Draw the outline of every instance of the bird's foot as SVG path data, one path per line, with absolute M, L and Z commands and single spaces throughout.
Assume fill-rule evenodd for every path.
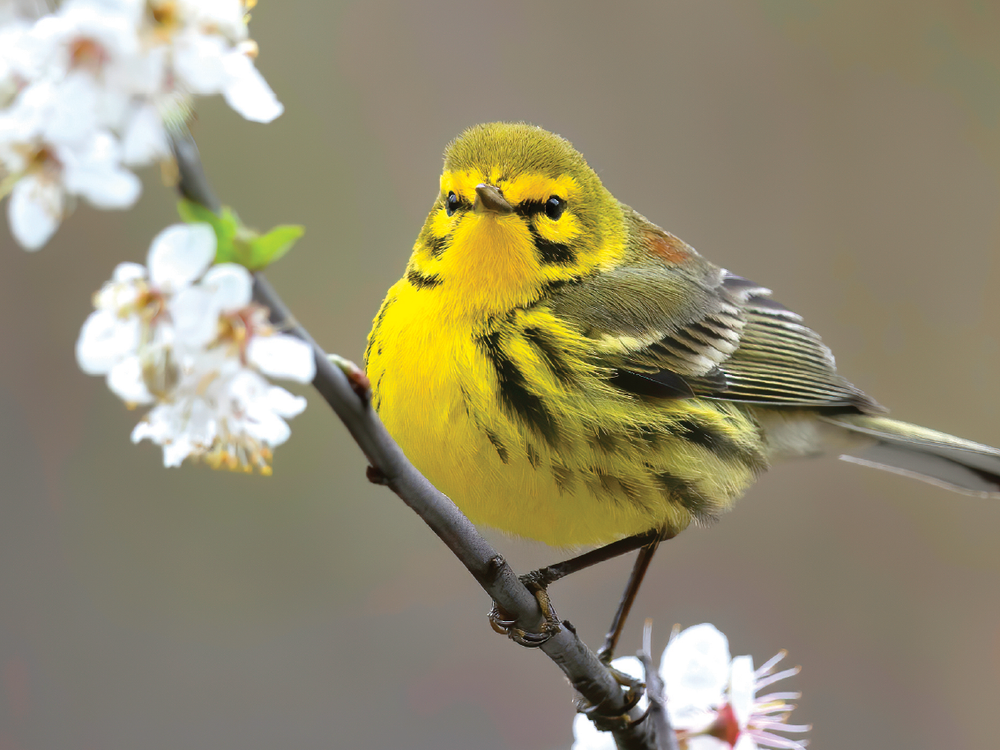
M 519 578 L 536 598 L 544 618 L 539 632 L 529 632 L 517 626 L 516 619 L 506 612 L 495 602 L 488 616 L 492 628 L 499 634 L 506 635 L 520 645 L 530 648 L 536 648 L 542 645 L 562 629 L 562 625 L 556 613 L 546 590 L 545 585 L 539 582 L 530 573 Z
M 577 710 L 591 720 L 599 731 L 611 731 L 627 728 L 643 721 L 646 717 L 645 711 L 637 720 L 630 717 L 629 712 L 637 705 L 644 695 L 646 686 L 644 682 L 610 666 L 606 665 L 612 675 L 618 684 L 625 689 L 625 704 L 622 710 L 617 710 L 612 714 L 607 713 L 607 709 L 601 704 L 594 705 L 582 699 L 578 703 Z

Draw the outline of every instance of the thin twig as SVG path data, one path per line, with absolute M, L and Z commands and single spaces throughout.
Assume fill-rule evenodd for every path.
M 312 384 L 337 414 L 368 459 L 377 477 L 400 497 L 439 537 L 465 566 L 484 590 L 502 610 L 516 619 L 517 626 L 529 632 L 538 632 L 544 620 L 535 596 L 524 586 L 504 559 L 480 534 L 449 498 L 439 491 L 413 467 L 386 431 L 366 398 L 360 398 L 344 372 L 334 364 L 296 319 L 261 273 L 255 277 L 254 300 L 269 308 L 272 324 L 302 339 L 312 347 L 316 363 L 316 375 Z M 573 628 L 564 626 L 539 649 L 558 665 L 577 691 L 593 706 L 599 706 L 603 715 L 629 717 L 613 733 L 618 747 L 624 750 L 659 750 L 651 721 L 634 722 L 643 715 L 636 707 L 626 712 L 626 695 L 611 673 L 578 637 Z M 220 205 L 204 174 L 197 148 L 189 133 L 185 130 L 171 133 L 180 177 L 179 189 L 186 198 L 218 213 Z
M 665 686 L 657 668 L 653 663 L 651 655 L 652 627 L 652 620 L 646 619 L 643 630 L 642 649 L 638 652 L 638 656 L 643 666 L 646 684 L 646 694 L 649 702 L 646 721 L 652 725 L 652 729 L 657 741 L 657 750 L 679 750 L 676 733 L 672 727 L 666 707 Z

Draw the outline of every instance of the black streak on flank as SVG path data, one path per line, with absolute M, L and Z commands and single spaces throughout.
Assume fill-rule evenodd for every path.
M 523 329 L 523 334 L 526 340 L 532 344 L 539 352 L 543 361 L 556 378 L 564 385 L 574 385 L 576 380 L 575 375 L 564 357 L 563 353 L 552 339 L 548 337 L 546 333 L 540 329 L 532 326 Z
M 397 299 L 394 297 L 387 297 L 383 302 L 377 314 L 373 328 L 372 338 L 374 338 L 374 334 L 379 331 L 383 323 L 386 314 L 388 310 Z
M 532 468 L 538 468 L 540 461 L 540 457 L 535 447 L 531 443 L 527 443 L 526 450 L 528 460 Z
M 486 430 L 486 435 L 497 452 L 499 457 L 504 464 L 508 464 L 509 457 L 507 449 L 501 442 L 498 436 L 490 430 Z
M 571 489 L 573 481 L 573 471 L 564 465 L 554 463 L 552 468 L 557 486 L 559 489 L 560 493 L 565 493 Z
M 692 419 L 685 419 L 677 422 L 678 436 L 707 450 L 724 460 L 736 460 L 757 471 L 763 470 L 763 458 L 755 451 L 749 450 L 739 445 L 736 441 L 707 425 L 698 423 Z
M 567 244 L 555 242 L 542 238 L 533 225 L 530 229 L 531 235 L 542 262 L 546 264 L 556 264 L 565 265 L 575 263 L 576 257 L 574 252 Z
M 462 396 L 462 400 L 466 415 L 471 417 L 470 404 L 470 399 L 468 394 L 464 387 L 460 387 L 460 391 Z
M 648 508 L 647 504 L 643 502 L 641 488 L 639 484 L 628 479 L 618 477 L 618 483 L 622 492 L 629 502 L 644 508 Z
M 619 483 L 616 477 L 605 472 L 596 467 L 591 470 L 600 483 L 602 490 L 613 498 L 617 500 L 615 491 Z
M 713 518 L 713 503 L 704 496 L 693 482 L 678 477 L 668 472 L 660 472 L 655 475 L 655 479 L 671 500 L 679 504 L 691 513 L 696 519 L 705 520 Z
M 552 415 L 541 398 L 529 391 L 523 374 L 510 359 L 500 344 L 500 333 L 496 331 L 478 339 L 479 343 L 495 371 L 499 390 L 498 396 L 502 405 L 507 412 L 520 418 L 533 430 L 542 436 L 551 447 L 558 441 L 558 429 Z
M 412 268 L 407 271 L 406 278 L 409 283 L 418 289 L 427 289 L 439 286 L 442 282 L 440 278 L 434 275 L 425 275 Z
M 388 309 L 395 301 L 395 297 L 387 297 L 383 302 L 378 312 L 374 323 L 372 332 L 370 333 L 364 356 L 364 361 L 368 362 L 371 356 L 372 351 L 376 341 L 379 340 L 379 333 Z M 378 354 L 382 354 L 380 345 L 377 350 Z
M 618 441 L 613 434 L 601 426 L 597 426 L 589 438 L 590 444 L 601 451 L 606 454 L 614 454 L 619 449 Z

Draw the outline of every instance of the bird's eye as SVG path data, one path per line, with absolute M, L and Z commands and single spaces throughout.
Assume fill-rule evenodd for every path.
M 446 201 L 446 211 L 448 216 L 452 216 L 458 208 L 460 204 L 460 200 L 452 190 L 448 195 Z
M 545 205 L 545 210 L 547 217 L 554 221 L 559 219 L 563 214 L 566 208 L 567 204 L 565 200 L 557 196 L 551 196 L 547 201 Z

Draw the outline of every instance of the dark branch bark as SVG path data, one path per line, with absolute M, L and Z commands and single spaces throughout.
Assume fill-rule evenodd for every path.
M 440 492 L 412 466 L 386 431 L 371 406 L 368 398 L 360 397 L 344 372 L 330 361 L 325 353 L 298 322 L 262 274 L 257 273 L 253 298 L 269 309 L 273 324 L 307 342 L 313 349 L 316 362 L 316 375 L 312 384 L 345 425 L 380 477 L 439 537 L 465 566 L 489 596 L 507 613 L 516 618 L 517 626 L 529 632 L 538 632 L 544 620 L 537 601 L 498 552 L 484 539 L 450 499 Z M 671 729 L 667 742 L 657 743 L 656 728 L 663 722 L 637 721 L 643 714 L 636 708 L 627 711 L 625 694 L 610 672 L 570 628 L 564 626 L 539 648 L 561 669 L 577 691 L 591 706 L 600 706 L 601 714 L 609 716 L 626 715 L 632 720 L 613 730 L 617 745 L 624 750 L 654 750 L 676 746 Z M 205 177 L 197 148 L 187 130 L 171 134 L 180 177 L 179 189 L 186 198 L 218 213 L 220 205 Z
M 650 731 L 655 738 L 657 750 L 679 750 L 679 745 L 676 734 L 671 725 L 666 706 L 665 687 L 658 671 L 652 660 L 651 636 L 652 630 L 652 621 L 647 619 L 643 631 L 643 638 L 642 647 L 638 655 L 643 666 L 646 677 L 646 688 L 649 704 L 646 721 L 651 725 Z

